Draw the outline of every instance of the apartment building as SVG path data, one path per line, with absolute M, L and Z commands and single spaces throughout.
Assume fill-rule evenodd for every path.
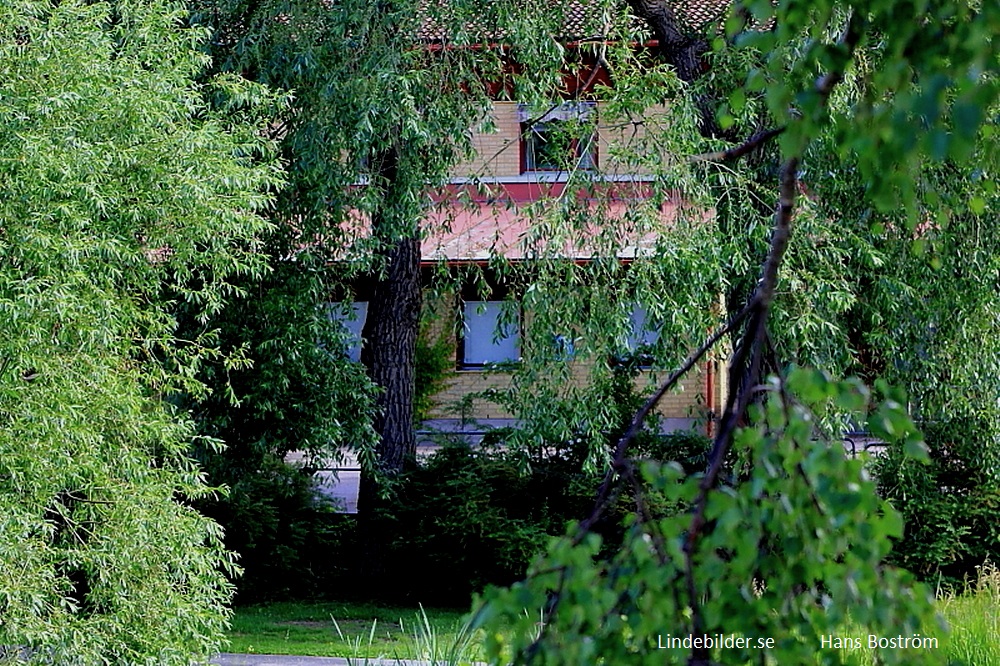
M 597 85 L 610 83 L 610 77 L 595 60 L 583 58 L 584 65 L 564 78 L 566 101 L 542 107 L 498 98 L 479 127 L 473 129 L 474 158 L 456 166 L 449 187 L 435 197 L 440 204 L 427 212 L 421 260 L 427 280 L 440 267 L 485 266 L 498 257 L 515 264 L 537 257 L 537 249 L 528 243 L 538 203 L 567 195 L 567 183 L 575 183 L 573 172 L 594 172 L 593 185 L 602 188 L 603 215 L 624 215 L 648 198 L 650 174 L 622 157 L 633 146 L 642 145 L 646 134 L 672 122 L 667 106 L 649 108 L 638 123 L 607 122 L 602 104 L 592 92 Z M 439 299 L 424 299 L 433 323 L 427 335 L 448 345 L 454 361 L 425 416 L 429 428 L 471 431 L 515 423 L 513 415 L 483 393 L 506 388 L 512 379 L 509 370 L 520 358 L 521 324 L 533 314 L 518 304 L 516 295 L 487 270 L 492 292 L 484 297 L 477 289 L 461 287 Z M 695 370 L 658 407 L 665 429 L 710 429 L 714 418 L 721 411 L 725 390 L 720 359 L 712 359 Z M 622 354 L 634 353 L 656 340 L 659 333 L 642 306 L 623 302 L 620 306 L 629 313 L 631 330 L 623 342 Z M 357 342 L 350 351 L 354 359 L 360 356 L 360 337 L 367 310 L 363 285 L 356 293 L 352 316 L 342 317 Z M 592 252 L 585 237 L 548 251 L 549 255 L 581 264 L 591 260 Z M 626 239 L 616 251 L 620 262 L 632 262 L 654 243 L 653 235 L 641 233 Z M 672 224 L 684 202 L 673 198 L 659 205 L 659 218 L 665 226 Z M 604 360 L 577 361 L 569 353 L 566 362 L 572 366 L 570 382 L 588 382 L 588 364 Z M 656 380 L 650 367 L 636 381 L 641 388 Z M 694 2 L 692 11 L 710 12 Z M 572 3 L 582 13 L 585 3 Z M 720 3 L 707 3 L 713 12 Z

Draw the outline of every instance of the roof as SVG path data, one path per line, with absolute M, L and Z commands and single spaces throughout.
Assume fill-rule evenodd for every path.
M 421 246 L 422 263 L 445 261 L 450 263 L 485 262 L 496 254 L 513 261 L 537 258 L 541 256 L 577 260 L 593 260 L 603 244 L 598 237 L 602 229 L 595 225 L 569 240 L 549 241 L 534 237 L 536 227 L 529 211 L 512 207 L 498 208 L 491 204 L 480 204 L 444 213 L 433 213 L 427 221 L 428 232 Z M 662 232 L 674 224 L 678 216 L 678 206 L 671 204 L 660 209 L 658 216 L 645 230 L 619 233 L 615 247 L 615 255 L 618 259 L 627 260 L 651 253 Z M 621 221 L 633 210 L 629 202 L 617 201 L 606 206 L 604 213 L 607 217 Z
M 542 197 L 538 195 L 538 187 L 521 190 L 506 183 L 491 197 L 477 196 L 466 203 L 460 203 L 461 196 L 449 187 L 428 210 L 422 221 L 421 262 L 426 265 L 441 262 L 456 264 L 487 262 L 498 256 L 511 261 L 542 259 L 566 259 L 583 262 L 610 256 L 627 261 L 652 254 L 657 244 L 668 231 L 711 221 L 714 210 L 698 208 L 676 195 L 657 207 L 650 197 L 647 184 L 613 185 L 598 196 L 581 191 L 567 215 L 572 219 L 550 216 L 563 193 L 564 183 L 548 184 Z M 341 225 L 341 247 L 364 247 L 370 235 L 368 214 L 354 208 Z M 350 259 L 353 251 L 348 250 L 339 258 Z
M 592 38 L 599 33 L 598 21 L 593 10 L 594 0 L 569 0 L 556 6 L 563 9 L 563 23 L 559 36 L 562 40 L 571 41 Z M 702 28 L 707 24 L 722 18 L 728 7 L 732 5 L 732 0 L 669 0 L 678 20 L 690 29 L 697 30 Z M 418 33 L 419 40 L 426 42 L 441 42 L 447 40 L 447 32 L 432 15 L 441 12 L 448 0 L 427 0 L 426 7 L 435 6 L 427 12 L 430 16 L 425 19 Z M 500 29 L 491 29 L 487 26 L 467 24 L 466 29 L 470 32 L 483 31 L 482 41 L 503 41 L 504 31 Z M 647 25 L 639 19 L 635 19 L 637 28 L 645 29 Z M 622 1 L 621 12 L 629 12 L 628 8 Z
M 483 263 L 499 255 L 512 262 L 544 258 L 589 261 L 601 256 L 613 256 L 624 261 L 650 255 L 667 231 L 710 221 L 715 216 L 712 209 L 700 209 L 676 195 L 658 206 L 653 203 L 647 183 L 607 183 L 600 194 L 581 190 L 567 213 L 571 220 L 551 215 L 564 193 L 565 183 L 543 184 L 502 184 L 486 196 L 453 186 L 441 191 L 422 219 L 421 263 Z M 369 216 L 355 208 L 339 226 L 343 235 L 339 243 L 343 248 L 366 246 L 365 239 L 370 237 Z M 340 259 L 353 259 L 353 251 L 347 250 Z
M 556 184 L 540 199 L 535 192 L 518 190 L 507 184 L 495 199 L 479 198 L 464 206 L 443 201 L 427 215 L 423 227 L 426 231 L 420 254 L 423 262 L 483 262 L 496 255 L 515 261 L 545 257 L 590 261 L 610 247 L 618 259 L 627 260 L 651 253 L 664 232 L 675 227 L 684 219 L 708 220 L 712 212 L 697 211 L 677 197 L 656 208 L 645 184 L 613 184 L 599 198 L 580 192 L 572 213 L 576 218 L 573 231 L 567 233 L 565 220 L 554 221 L 562 231 L 562 238 L 551 240 L 553 234 L 540 231 L 546 224 L 546 211 L 552 211 L 553 198 L 564 194 L 562 184 Z M 612 221 L 616 224 L 589 223 L 588 219 Z

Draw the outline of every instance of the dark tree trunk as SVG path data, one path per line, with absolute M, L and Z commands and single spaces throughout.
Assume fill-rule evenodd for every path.
M 367 317 L 363 331 L 364 344 L 360 360 L 367 367 L 371 380 L 383 390 L 378 400 L 380 411 L 373 422 L 380 437 L 376 450 L 380 471 L 391 475 L 401 472 L 416 453 L 416 443 L 413 425 L 414 357 L 421 305 L 420 262 L 420 237 L 407 237 L 396 242 L 389 248 L 385 273 L 376 282 L 369 300 Z
M 703 71 L 701 57 L 708 49 L 708 43 L 703 37 L 690 35 L 683 28 L 672 2 L 668 0 L 628 0 L 634 14 L 648 23 L 659 44 L 659 50 L 666 60 L 674 66 L 680 79 L 689 83 L 699 77 Z
M 679 78 L 686 82 L 693 82 L 707 70 L 702 56 L 709 50 L 709 44 L 704 35 L 694 33 L 684 25 L 679 16 L 673 0 L 627 0 L 634 15 L 645 21 L 652 31 L 658 43 L 658 49 L 663 58 L 674 67 Z M 707 138 L 715 137 L 734 141 L 738 138 L 735 129 L 723 131 L 716 120 L 715 113 L 715 100 L 702 94 L 696 100 L 701 120 L 700 133 Z M 721 3 L 717 9 L 720 16 L 727 10 L 727 5 Z
M 398 220 L 391 209 L 398 183 L 398 157 L 393 150 L 379 156 L 379 178 L 383 192 L 383 208 L 372 216 L 372 234 L 383 243 L 382 265 L 378 267 L 368 305 L 368 310 L 362 336 L 365 340 L 360 359 L 368 370 L 370 378 L 382 391 L 378 399 L 379 412 L 374 417 L 374 427 L 379 437 L 376 447 L 376 462 L 378 473 L 394 477 L 415 461 L 416 443 L 414 428 L 415 351 L 422 297 L 420 275 L 421 246 L 418 220 Z M 368 591 L 381 596 L 390 590 L 391 582 L 384 577 L 386 534 L 379 524 L 384 503 L 372 471 L 363 469 L 359 489 L 358 513 L 361 559 L 360 566 Z

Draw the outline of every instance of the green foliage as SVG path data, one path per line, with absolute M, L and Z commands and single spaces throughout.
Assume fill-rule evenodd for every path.
M 256 300 L 244 306 L 236 306 L 209 325 L 225 330 L 227 344 L 237 347 L 248 342 L 254 366 L 235 378 L 216 373 L 216 399 L 202 404 L 201 430 L 230 442 L 233 457 L 279 456 L 292 446 L 334 458 L 341 443 L 355 448 L 365 473 L 378 469 L 371 423 L 376 414 L 375 393 L 362 372 L 307 348 L 318 343 L 331 352 L 342 345 L 320 326 L 321 310 L 331 294 L 348 292 L 356 276 L 377 276 L 385 270 L 391 249 L 401 240 L 419 237 L 429 188 L 445 184 L 451 167 L 470 151 L 469 128 L 481 121 L 488 100 L 482 77 L 499 71 L 500 53 L 491 49 L 468 49 L 476 37 L 468 32 L 468 19 L 491 20 L 510 8 L 493 7 L 500 3 L 456 2 L 440 6 L 409 0 L 380 3 L 354 0 L 334 4 L 304 1 L 191 0 L 192 22 L 214 32 L 210 48 L 215 69 L 244 76 L 290 95 L 290 104 L 276 113 L 269 128 L 288 164 L 288 186 L 278 193 L 276 232 L 267 238 L 267 246 L 278 269 L 275 280 L 247 287 Z M 442 352 L 439 347 L 420 356 L 424 364 L 418 397 L 425 409 Z M 431 18 L 453 48 L 434 50 L 415 48 L 423 23 Z M 233 415 L 221 397 L 227 393 L 245 404 Z M 395 349 L 382 357 L 408 358 L 412 349 Z M 255 473 L 255 465 L 232 466 L 234 473 Z M 381 441 L 383 449 L 399 449 L 399 442 Z M 371 336 L 368 346 L 392 344 Z M 310 280 L 294 276 L 297 270 L 311 273 Z M 217 433 L 219 423 L 233 424 Z M 234 379 L 244 384 L 230 389 Z
M 392 552 L 387 567 L 392 586 L 402 598 L 431 603 L 462 603 L 489 584 L 509 584 L 520 579 L 551 537 L 562 534 L 568 523 L 590 513 L 601 476 L 583 469 L 587 450 L 574 441 L 544 444 L 545 455 L 526 461 L 524 452 L 505 443 L 518 435 L 514 430 L 494 430 L 480 448 L 473 449 L 463 444 L 446 444 L 402 480 L 378 525 L 391 536 Z M 704 437 L 689 432 L 642 438 L 642 453 L 663 460 L 682 460 L 693 463 L 705 456 L 710 443 Z M 596 527 L 612 547 L 623 539 L 625 521 L 633 505 L 624 496 Z M 675 511 L 670 505 L 658 503 L 657 511 Z M 412 576 L 412 567 L 417 566 L 422 575 Z
M 220 456 L 209 461 L 204 469 L 210 478 L 232 477 L 226 496 L 219 499 L 198 501 L 195 506 L 204 514 L 225 527 L 225 546 L 237 555 L 242 574 L 233 581 L 237 586 L 236 602 L 243 604 L 269 600 L 306 597 L 313 591 L 344 577 L 351 560 L 344 552 L 354 547 L 353 522 L 350 516 L 338 513 L 332 501 L 323 496 L 309 471 L 269 457 L 262 459 L 252 471 L 235 474 L 232 469 L 217 470 L 230 461 Z
M 231 299 L 211 320 L 219 340 L 252 362 L 233 368 L 220 363 L 202 364 L 200 378 L 212 391 L 187 405 L 196 417 L 201 433 L 229 444 L 223 455 L 234 465 L 250 469 L 263 457 L 283 458 L 288 451 L 299 450 L 333 460 L 341 446 L 360 446 L 374 438 L 367 415 L 374 411 L 373 391 L 360 365 L 351 362 L 344 351 L 348 333 L 330 316 L 328 301 L 330 297 L 324 270 L 316 267 L 316 259 L 304 253 L 294 263 L 275 258 L 271 273 L 246 281 L 247 297 Z M 189 315 L 181 322 L 187 329 L 205 326 Z M 235 480 L 235 476 L 223 476 L 217 480 L 228 483 Z
M 715 317 L 721 280 L 720 240 L 714 229 L 705 224 L 666 230 L 654 225 L 644 201 L 635 218 L 625 221 L 603 220 L 607 225 L 594 242 L 606 256 L 584 264 L 557 258 L 508 267 L 505 279 L 513 286 L 511 298 L 525 314 L 521 332 L 521 363 L 511 369 L 510 386 L 492 391 L 488 397 L 519 418 L 524 428 L 510 444 L 530 447 L 539 441 L 566 441 L 578 438 L 589 451 L 590 465 L 603 466 L 606 460 L 607 440 L 623 433 L 655 377 L 641 368 L 672 369 L 690 348 L 698 344 Z M 584 202 L 569 202 L 565 211 L 552 210 L 531 232 L 540 253 L 553 251 L 549 244 L 561 249 L 576 234 L 586 235 L 596 219 Z M 657 237 L 655 250 L 625 265 L 614 256 L 624 228 L 632 224 Z M 631 315 L 636 306 L 646 310 L 648 326 L 659 333 L 655 344 L 641 350 L 628 350 L 627 341 L 633 335 Z M 553 346 L 555 335 L 572 342 L 572 363 Z M 683 215 L 677 225 L 688 221 Z
M 446 378 L 454 374 L 455 360 L 455 347 L 448 335 L 435 335 L 432 322 L 425 314 L 421 322 L 420 331 L 417 338 L 414 361 L 415 366 L 414 423 L 418 424 L 426 419 L 434 404 L 433 397 L 443 388 Z
M 434 454 L 427 463 L 408 475 L 399 488 L 390 511 L 380 522 L 380 528 L 392 534 L 393 551 L 389 566 L 396 588 L 417 601 L 462 603 L 486 584 L 510 584 L 523 576 L 530 560 L 541 550 L 550 534 L 559 534 L 569 518 L 578 515 L 592 497 L 596 482 L 585 477 L 566 457 L 554 456 L 547 465 L 533 467 L 531 475 L 523 475 L 517 456 L 500 451 L 474 450 L 462 445 L 447 445 Z M 421 574 L 413 577 L 414 566 Z
M 766 92 L 767 108 L 776 122 L 789 126 L 780 141 L 785 154 L 799 154 L 822 128 L 833 129 L 840 156 L 848 157 L 866 186 L 869 201 L 881 211 L 907 210 L 910 230 L 919 222 L 918 204 L 932 188 L 914 176 L 924 162 L 967 162 L 975 147 L 976 136 L 999 92 L 997 49 L 993 27 L 998 17 L 996 5 L 972 1 L 862 2 L 788 0 L 777 5 L 759 0 L 746 3 L 757 20 L 775 19 L 775 31 L 748 31 L 739 36 L 738 44 L 766 54 L 765 64 L 747 73 L 747 89 Z M 829 93 L 814 84 L 817 74 L 849 71 L 854 67 L 859 75 L 848 104 L 824 103 Z
M 210 493 L 188 451 L 195 434 L 189 419 L 162 398 L 179 387 L 196 390 L 191 378 L 200 361 L 213 357 L 213 331 L 179 340 L 169 304 L 181 301 L 206 318 L 235 290 L 234 277 L 263 271 L 254 238 L 268 227 L 259 214 L 278 178 L 248 113 L 224 118 L 207 107 L 203 95 L 225 88 L 241 94 L 247 108 L 267 98 L 256 88 L 223 79 L 201 87 L 190 83 L 205 63 L 198 50 L 205 33 L 178 27 L 182 13 L 175 3 L 148 0 L 107 3 L 13 1 L 0 8 L 0 268 L 0 645 L 23 649 L 21 662 L 45 664 L 188 664 L 218 651 L 232 590 L 224 575 L 236 570 L 218 525 L 194 512 L 189 503 Z
M 202 363 L 197 377 L 209 393 L 174 398 L 192 413 L 201 436 L 225 442 L 223 450 L 200 442 L 192 450 L 212 484 L 229 487 L 229 493 L 199 500 L 195 506 L 225 527 L 225 545 L 239 555 L 245 574 L 236 581 L 241 601 L 283 597 L 301 592 L 304 584 L 330 578 L 318 555 L 340 544 L 339 525 L 330 508 L 318 502 L 309 474 L 284 464 L 286 454 L 296 449 L 305 453 L 307 466 L 328 466 L 341 460 L 343 448 L 365 449 L 374 439 L 370 419 L 374 409 L 374 395 L 363 368 L 344 354 L 346 332 L 328 313 L 325 272 L 304 255 L 292 262 L 275 257 L 272 273 L 242 283 L 251 296 L 232 299 L 204 325 L 189 315 L 183 318 L 181 331 L 213 326 L 220 344 L 239 351 L 247 363 L 232 368 L 222 360 Z
M 500 53 L 491 49 L 468 49 L 482 36 L 468 29 L 472 17 L 480 25 L 503 25 L 512 9 L 507 3 L 485 3 L 469 0 L 432 6 L 412 0 L 378 3 L 350 0 L 332 6 L 303 0 L 248 3 L 238 0 L 192 0 L 193 20 L 214 29 L 213 54 L 222 70 L 239 72 L 282 91 L 294 91 L 294 104 L 280 120 L 283 151 L 289 161 L 290 187 L 282 194 L 279 206 L 284 215 L 300 217 L 303 234 L 321 233 L 324 243 L 317 250 L 360 262 L 364 268 L 393 241 L 413 235 L 420 223 L 427 188 L 445 183 L 450 168 L 469 150 L 468 129 L 480 122 L 488 99 L 481 77 L 500 74 Z M 386 223 L 385 234 L 367 238 L 351 225 L 336 225 L 353 209 L 377 216 Z M 450 48 L 430 50 L 414 48 L 425 21 L 431 20 Z M 388 152 L 394 152 L 399 168 L 384 174 Z M 371 187 L 354 187 L 363 177 Z M 352 248 L 347 258 L 340 251 L 344 245 Z
M 804 361 L 835 372 L 853 364 L 869 381 L 881 376 L 905 384 L 922 419 L 937 419 L 972 388 L 979 404 L 996 404 L 995 353 L 976 368 L 977 345 L 996 336 L 996 252 L 983 219 L 995 206 L 997 63 L 995 3 L 802 0 L 756 1 L 743 3 L 759 25 L 775 17 L 774 30 L 742 30 L 746 21 L 727 20 L 728 34 L 713 43 L 711 74 L 687 87 L 667 68 L 645 62 L 624 38 L 619 46 L 595 45 L 589 53 L 610 63 L 617 86 L 596 93 L 606 104 L 602 123 L 627 125 L 654 104 L 670 104 L 670 123 L 607 151 L 625 158 L 619 173 L 570 169 L 566 192 L 589 188 L 594 197 L 557 196 L 521 210 L 536 223 L 522 241 L 527 253 L 542 260 L 513 268 L 496 257 L 490 267 L 509 279 L 531 317 L 524 322 L 522 360 L 501 400 L 528 428 L 510 440 L 519 450 L 583 438 L 591 465 L 603 461 L 606 434 L 622 423 L 621 409 L 605 398 L 616 385 L 606 358 L 621 351 L 632 300 L 645 306 L 662 332 L 654 355 L 658 366 L 671 367 L 718 322 L 718 295 L 724 291 L 730 313 L 741 309 L 752 289 L 770 236 L 775 162 L 781 158 L 801 182 L 786 197 L 803 192 L 770 323 L 777 364 Z M 305 238 L 324 237 L 335 252 L 350 244 L 349 257 L 378 270 L 380 246 L 417 234 L 426 188 L 442 182 L 488 102 L 481 81 L 499 73 L 500 50 L 460 48 L 487 41 L 469 25 L 503 29 L 510 57 L 524 69 L 503 91 L 542 110 L 562 98 L 560 70 L 573 64 L 555 35 L 563 5 L 538 13 L 522 3 L 454 2 L 430 9 L 451 49 L 414 49 L 420 2 L 379 3 L 272 3 L 204 2 L 207 17 L 218 9 L 231 67 L 296 92 L 296 106 L 283 117 L 281 131 L 295 186 L 286 191 L 283 210 L 303 224 Z M 897 602 L 909 594 L 898 575 L 878 569 L 889 535 L 898 535 L 897 515 L 883 510 L 858 467 L 809 441 L 815 429 L 832 433 L 839 417 L 859 410 L 857 385 L 832 383 L 819 371 L 773 390 L 759 428 L 742 431 L 740 484 L 710 493 L 712 529 L 700 545 L 697 582 L 709 597 L 705 623 L 724 630 L 721 618 L 738 617 L 735 628 L 781 632 L 781 658 L 800 661 L 820 630 L 829 631 L 850 608 L 864 626 L 915 628 L 924 608 L 920 599 L 908 616 Z M 577 567 L 581 623 L 565 632 L 566 660 L 588 648 L 625 661 L 644 639 L 636 629 L 667 618 L 682 627 L 698 604 L 679 584 L 677 552 L 650 556 L 655 534 L 629 540 L 616 565 L 592 564 L 588 551 L 557 551 Z M 744 164 L 689 156 L 730 146 L 698 132 L 698 107 L 724 87 L 719 124 L 749 134 L 761 126 L 783 129 L 779 144 Z M 481 486 L 453 502 L 487 525 L 486 536 L 509 530 L 528 544 L 541 533 L 488 508 Z M 618 214 L 595 181 L 648 172 L 652 197 Z M 877 410 L 872 424 L 917 456 L 925 449 L 894 395 Z M 667 506 L 689 506 L 696 486 L 670 466 L 653 475 Z M 572 340 L 579 360 L 593 373 L 586 388 L 570 380 L 569 367 L 552 352 L 555 335 Z M 603 42 L 631 33 L 623 12 L 595 11 L 592 26 Z M 386 224 L 370 238 L 355 238 L 342 223 L 352 208 Z M 613 603 L 651 597 L 663 604 L 644 613 L 627 607 L 628 629 L 617 621 Z M 628 251 L 629 269 L 621 267 L 623 237 L 654 239 Z M 658 529 L 676 540 L 683 517 L 667 515 Z M 466 489 L 479 469 L 459 466 L 455 487 Z M 686 203 L 666 226 L 660 212 L 678 200 Z M 398 173 L 388 178 L 385 155 L 398 150 Z M 567 250 L 592 259 L 583 266 L 562 260 Z M 468 534 L 465 518 L 446 528 L 450 535 Z M 811 406 L 806 412 L 787 398 L 786 388 Z M 614 570 L 604 589 L 594 584 L 605 570 Z M 581 138 L 593 128 L 566 126 Z M 517 557 L 504 550 L 505 573 Z M 755 597 L 756 578 L 769 585 Z M 354 188 L 361 175 L 371 187 Z
M 977 229 L 996 189 L 988 182 L 996 164 L 995 114 L 998 91 L 995 5 L 959 2 L 760 2 L 743 3 L 758 24 L 774 19 L 773 30 L 745 30 L 746 20 L 728 21 L 730 39 L 713 43 L 713 72 L 692 93 L 711 92 L 711 80 L 736 76 L 747 83 L 720 110 L 720 124 L 781 128 L 778 153 L 749 168 L 710 158 L 703 168 L 671 152 L 657 177 L 676 184 L 683 196 L 715 190 L 722 233 L 731 235 L 700 265 L 720 272 L 731 313 L 742 308 L 758 279 L 757 264 L 770 252 L 762 284 L 775 293 L 767 343 L 763 325 L 743 344 L 773 349 L 773 370 L 790 361 L 809 361 L 826 370 L 864 363 L 867 378 L 903 376 L 920 415 L 935 420 L 956 404 L 996 404 L 996 375 L 971 363 L 983 336 L 991 350 L 996 334 L 996 251 Z M 845 656 L 821 649 L 819 636 L 834 634 L 849 618 L 873 634 L 909 634 L 933 623 L 926 589 L 882 562 L 903 531 L 902 517 L 878 497 L 860 462 L 845 460 L 839 443 L 813 440 L 839 416 L 865 410 L 862 384 L 833 382 L 822 372 L 793 371 L 787 381 L 743 387 L 763 396 L 739 396 L 759 405 L 734 440 L 739 472 L 732 487 L 686 474 L 678 464 L 644 469 L 666 501 L 692 510 L 660 519 L 642 513 L 616 556 L 604 559 L 597 535 L 577 534 L 553 544 L 525 583 L 487 595 L 491 659 L 498 664 L 512 649 L 515 663 L 662 663 L 664 658 L 701 664 L 709 660 L 685 650 L 658 651 L 655 636 L 722 633 L 775 638 L 770 654 L 735 650 L 713 651 L 712 663 L 844 663 Z M 928 454 L 906 411 L 906 399 L 883 388 L 886 398 L 872 411 L 871 430 L 895 441 L 913 465 Z M 869 365 L 871 351 L 856 343 L 874 336 L 887 348 L 899 322 L 904 335 L 878 369 Z M 933 661 L 934 653 L 897 651 L 879 654 L 883 664 Z M 757 183 L 774 182 L 770 158 L 783 161 L 781 201 Z M 564 224 L 582 236 L 579 207 L 576 216 L 554 212 L 546 225 Z M 516 624 L 516 635 L 508 645 L 489 623 L 499 617 Z M 848 314 L 861 309 L 878 324 L 852 330 Z M 544 608 L 546 625 L 535 641 L 532 614 Z M 955 345 L 960 359 L 953 373 L 945 350 Z M 882 293 L 875 312 L 859 293 Z M 794 229 L 786 256 L 781 223 Z M 951 283 L 952 272 L 931 276 L 949 262 L 959 280 Z M 962 256 L 974 258 L 974 270 L 961 270 Z M 948 252 L 920 260 L 939 245 Z M 782 263 L 776 285 L 768 275 Z M 552 211 L 571 208 L 559 199 Z M 690 182 L 702 174 L 705 188 Z M 795 205 L 795 217 L 781 215 Z
M 956 415 L 948 420 L 921 424 L 930 457 L 924 465 L 911 459 L 897 446 L 891 447 L 873 463 L 881 495 L 890 501 L 903 518 L 905 527 L 903 537 L 894 543 L 890 561 L 909 570 L 930 583 L 961 587 L 975 578 L 976 570 L 989 562 L 1000 561 L 1000 527 L 995 519 L 1000 506 L 1000 441 L 995 414 L 980 413 L 966 416 Z
M 687 512 L 636 522 L 612 558 L 600 557 L 601 538 L 591 533 L 579 542 L 568 537 L 552 542 L 546 555 L 535 562 L 527 580 L 507 590 L 489 590 L 483 615 L 490 663 L 502 663 L 502 655 L 513 653 L 515 664 L 530 660 L 549 664 L 661 664 L 665 658 L 682 662 L 691 650 L 658 648 L 658 635 L 686 636 L 696 630 L 697 635 L 719 633 L 774 638 L 773 648 L 713 650 L 712 663 L 740 665 L 765 659 L 781 663 L 846 663 L 838 651 L 821 647 L 820 636 L 834 634 L 850 620 L 874 635 L 908 635 L 932 624 L 933 612 L 929 590 L 912 584 L 909 574 L 882 565 L 892 538 L 902 535 L 900 516 L 877 497 L 860 461 L 847 459 L 838 443 L 812 440 L 813 411 L 799 400 L 788 385 L 807 386 L 819 402 L 846 396 L 866 397 L 856 385 L 796 373 L 788 384 L 772 381 L 773 398 L 750 426 L 736 433 L 736 454 L 752 463 L 739 484 L 709 494 L 706 511 L 708 526 L 688 563 L 684 547 L 692 518 Z M 699 475 L 687 476 L 679 465 L 648 463 L 642 466 L 646 479 L 669 501 L 690 506 L 699 494 Z M 879 654 L 884 663 L 927 663 L 934 655 L 925 651 L 887 650 Z M 537 642 L 533 615 L 546 608 L 545 626 Z M 513 623 L 515 635 L 510 641 L 496 628 L 499 621 Z M 892 418 L 906 419 L 904 412 L 895 407 Z

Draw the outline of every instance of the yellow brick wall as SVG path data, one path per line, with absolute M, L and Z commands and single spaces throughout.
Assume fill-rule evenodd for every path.
M 494 103 L 490 118 L 495 125 L 496 132 L 485 132 L 476 127 L 473 136 L 473 144 L 476 154 L 475 158 L 457 166 L 454 171 L 455 176 L 491 179 L 492 178 L 515 177 L 520 175 L 520 125 L 518 121 L 517 103 L 499 101 Z
M 477 157 L 459 165 L 454 171 L 454 176 L 502 180 L 521 176 L 520 127 L 517 102 L 496 101 L 490 113 L 490 119 L 495 124 L 496 132 L 475 131 L 472 138 Z M 647 170 L 613 160 L 615 154 L 631 151 L 659 151 L 658 147 L 645 140 L 653 131 L 670 124 L 670 112 L 666 106 L 653 107 L 635 123 L 626 120 L 605 118 L 601 112 L 603 105 L 598 103 L 598 164 L 605 174 L 622 176 L 643 173 Z M 434 406 L 429 416 L 433 418 L 455 418 L 460 415 L 472 419 L 503 419 L 512 417 L 496 404 L 483 400 L 475 400 L 468 411 L 461 414 L 455 409 L 469 394 L 492 388 L 509 387 L 510 376 L 474 370 L 459 370 L 446 379 L 444 388 L 433 398 Z M 715 371 L 715 391 L 710 400 L 706 399 L 705 369 L 702 365 L 680 384 L 679 390 L 664 396 L 657 411 L 666 418 L 702 418 L 710 410 L 718 416 L 725 395 L 724 373 Z M 447 335 L 453 340 L 453 313 L 449 313 L 448 306 L 439 304 L 434 326 L 435 335 Z M 651 393 L 655 388 L 648 373 L 644 373 L 635 381 L 643 396 Z M 588 377 L 586 365 L 578 363 L 573 369 L 573 382 L 582 386 Z M 724 363 L 713 361 L 716 368 L 724 368 Z
M 496 132 L 487 132 L 474 128 L 473 141 L 476 157 L 457 166 L 453 172 L 456 177 L 465 177 L 491 179 L 513 178 L 521 175 L 520 139 L 520 124 L 518 120 L 518 104 L 514 102 L 496 101 L 489 115 L 496 128 Z M 598 163 L 601 170 L 608 175 L 629 175 L 648 172 L 647 169 L 623 164 L 612 157 L 624 152 L 647 151 L 651 148 L 644 143 L 652 128 L 662 128 L 670 122 L 669 109 L 662 105 L 649 108 L 645 116 L 633 123 L 626 119 L 606 119 L 602 113 L 603 104 L 598 103 Z
M 615 176 L 641 175 L 649 173 L 648 164 L 654 161 L 661 160 L 665 155 L 652 139 L 670 122 L 669 109 L 663 105 L 650 107 L 642 118 L 629 119 L 625 118 L 609 118 L 600 113 L 602 107 L 599 103 L 599 121 L 598 129 L 599 147 L 599 163 L 604 175 Z
M 480 399 L 474 400 L 466 411 L 460 411 L 457 406 L 470 394 L 492 388 L 505 388 L 509 386 L 510 376 L 506 374 L 467 370 L 459 370 L 446 379 L 445 388 L 433 397 L 434 406 L 429 413 L 430 419 L 462 417 L 475 420 L 512 418 L 511 414 L 495 403 Z M 678 390 L 670 392 L 662 398 L 656 411 L 663 417 L 682 419 L 703 419 L 709 408 L 705 394 L 705 369 L 700 367 L 692 372 L 680 385 Z M 649 373 L 642 373 L 634 382 L 641 395 L 650 395 L 656 386 L 651 383 Z M 583 367 L 574 368 L 572 381 L 578 386 L 583 386 L 589 376 Z M 716 415 L 720 398 L 718 383 L 712 401 Z
M 510 381 L 509 373 L 489 373 L 479 370 L 457 370 L 445 379 L 444 386 L 432 399 L 433 406 L 428 415 L 431 419 L 462 418 L 477 420 L 513 418 L 502 407 L 488 400 L 476 399 L 462 411 L 458 407 L 471 394 L 494 388 L 508 388 Z M 704 364 L 698 365 L 680 384 L 677 390 L 670 392 L 661 399 L 657 411 L 662 417 L 681 419 L 703 419 L 710 410 L 716 415 L 720 413 L 725 390 L 722 374 L 717 370 L 725 364 L 712 359 L 715 369 L 715 389 L 710 400 L 706 394 L 706 373 Z M 444 336 L 455 343 L 453 298 L 446 297 L 425 304 L 432 312 L 430 335 L 434 337 Z M 654 374 L 643 372 L 635 381 L 635 386 L 644 397 L 650 394 L 669 373 L 662 371 Z M 571 367 L 571 381 L 578 387 L 584 387 L 590 376 L 589 362 L 576 362 Z

